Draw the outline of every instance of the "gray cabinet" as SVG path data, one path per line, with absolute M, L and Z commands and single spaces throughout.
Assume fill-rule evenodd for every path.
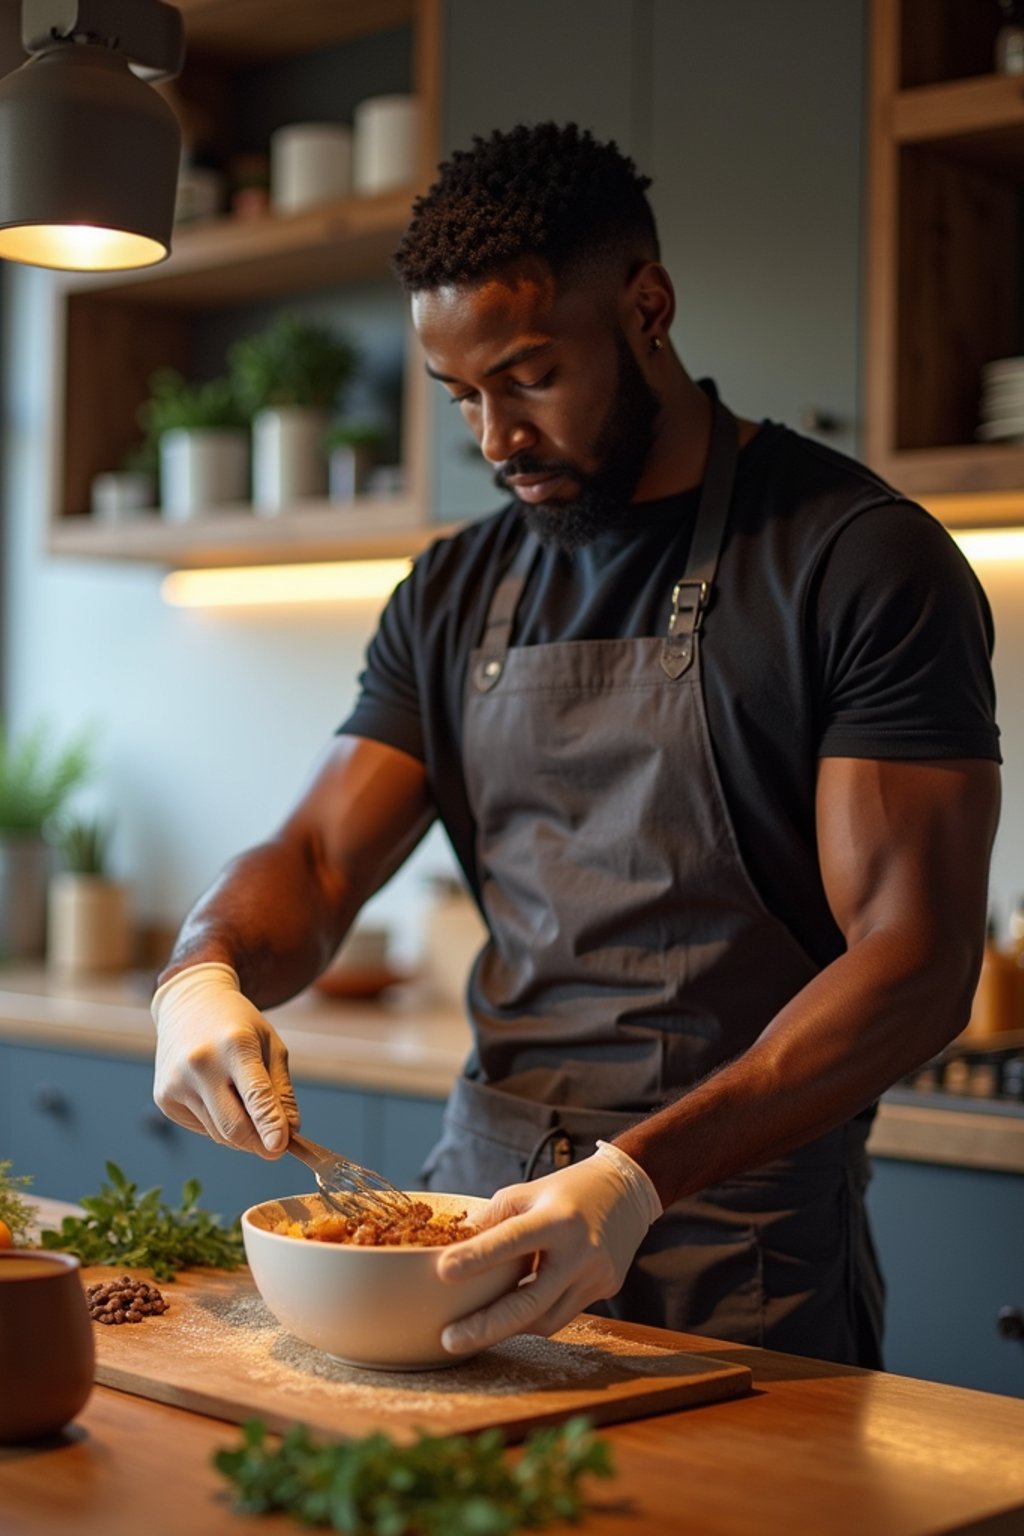
M 895 1372 L 1024 1398 L 1024 1342 L 1000 1336 L 996 1323 L 1001 1307 L 1024 1308 L 1024 1175 L 878 1158 L 869 1194 L 869 1206 L 887 1290 L 886 1366 Z
M 145 1060 L 0 1043 L 0 1158 L 12 1157 L 18 1172 L 33 1174 L 37 1191 L 53 1198 L 75 1200 L 98 1189 L 107 1159 L 118 1162 L 127 1176 L 144 1188 L 160 1184 L 166 1198 L 176 1201 L 185 1180 L 195 1176 L 202 1182 L 202 1204 L 231 1218 L 251 1203 L 307 1187 L 308 1178 L 293 1158 L 270 1161 L 218 1145 L 167 1120 L 152 1102 L 152 1064 Z M 380 1171 L 400 1185 L 415 1188 L 420 1165 L 440 1130 L 442 1103 L 309 1082 L 296 1083 L 304 1129 L 313 1137 Z
M 762 0 L 684 0 L 519 0 L 505 27 L 496 27 L 495 7 L 469 0 L 446 0 L 443 150 L 468 146 L 472 136 L 525 121 L 576 121 L 602 138 L 613 138 L 654 181 L 650 193 L 662 236 L 663 258 L 676 284 L 678 311 L 672 338 L 691 373 L 714 375 L 731 407 L 752 418 L 767 415 L 800 429 L 812 411 L 835 420 L 811 431 L 844 452 L 857 454 L 860 441 L 861 276 L 866 0 L 831 6 L 796 0 L 766 6 Z M 441 521 L 491 512 L 502 500 L 457 411 L 444 404 L 437 385 L 431 396 L 434 518 Z M 501 68 L 480 66 L 500 50 Z

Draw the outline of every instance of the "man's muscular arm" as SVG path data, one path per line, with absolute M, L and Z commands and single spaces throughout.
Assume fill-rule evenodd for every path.
M 234 860 L 189 914 L 152 1002 L 158 1037 L 153 1097 L 170 1118 L 217 1141 L 267 1155 L 280 1154 L 299 1119 L 288 1071 L 286 1047 L 260 1011 L 283 1001 L 307 985 L 324 968 L 363 902 L 383 884 L 423 835 L 433 816 L 424 765 L 404 753 L 368 740 L 339 736 L 326 754 L 301 800 L 272 838 Z

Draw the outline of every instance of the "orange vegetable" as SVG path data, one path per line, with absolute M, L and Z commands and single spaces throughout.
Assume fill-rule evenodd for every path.
M 13 1235 L 8 1225 L 0 1218 L 0 1250 L 5 1249 L 13 1248 Z

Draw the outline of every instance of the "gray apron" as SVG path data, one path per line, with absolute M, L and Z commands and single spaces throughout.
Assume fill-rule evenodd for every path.
M 484 1195 L 579 1159 L 750 1046 L 777 1013 L 819 969 L 760 899 L 742 862 L 712 752 L 701 682 L 701 642 L 713 592 L 717 599 L 711 623 L 730 620 L 715 578 L 735 474 L 737 431 L 733 416 L 715 399 L 710 455 L 686 571 L 673 590 L 666 632 L 659 637 L 510 646 L 517 605 L 540 547 L 528 534 L 494 595 L 480 646 L 469 660 L 462 749 L 489 937 L 472 970 L 468 998 L 476 1046 L 447 1106 L 443 1136 L 423 1171 L 426 1188 Z M 593 1308 L 607 1315 L 850 1363 L 880 1366 L 882 1288 L 864 1212 L 866 1124 L 854 1121 L 787 1156 L 673 1204 L 650 1230 L 618 1296 Z

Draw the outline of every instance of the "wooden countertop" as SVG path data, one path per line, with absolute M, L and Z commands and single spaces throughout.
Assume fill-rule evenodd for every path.
M 269 1014 L 288 1046 L 292 1071 L 297 1079 L 444 1099 L 468 1052 L 471 1035 L 460 1011 L 434 1003 L 411 986 L 393 987 L 376 1002 L 339 1001 L 310 990 Z M 131 973 L 106 980 L 62 982 L 40 968 L 0 968 L 0 1040 L 146 1058 L 153 1055 L 154 1033 L 148 1006 L 154 978 L 146 973 Z M 1024 1113 L 991 1111 L 882 1100 L 869 1145 L 873 1155 L 1024 1173 Z
M 590 1536 L 649 1536 L 656 1532 L 686 1532 L 688 1536 L 961 1536 L 1019 1536 L 1024 1530 L 1024 1401 L 726 1345 L 693 1337 L 686 1348 L 749 1364 L 754 1371 L 755 1395 L 608 1428 L 617 1474 L 615 1481 L 590 1484 L 592 1501 L 581 1527 L 557 1526 L 558 1533 L 579 1530 Z M 0 1449 L 0 1527 L 6 1536 L 139 1536 L 267 1536 L 304 1529 L 287 1518 L 230 1515 L 226 1485 L 209 1463 L 212 1452 L 239 1439 L 234 1427 L 191 1413 L 98 1387 L 76 1424 L 47 1446 Z

